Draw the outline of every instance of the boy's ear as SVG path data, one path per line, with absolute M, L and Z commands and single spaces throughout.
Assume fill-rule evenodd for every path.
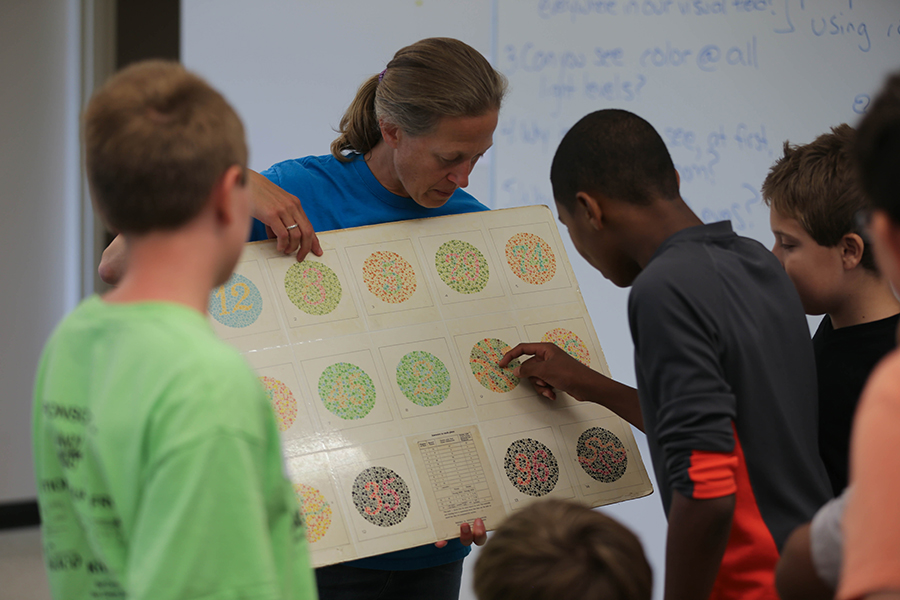
M 853 233 L 849 233 L 844 235 L 839 243 L 841 247 L 841 257 L 844 270 L 850 270 L 859 265 L 862 259 L 865 248 L 865 243 L 859 234 Z
M 595 230 L 600 230 L 604 225 L 603 217 L 604 215 L 600 200 L 593 195 L 586 192 L 578 192 L 575 197 L 577 209 L 575 215 L 576 218 L 585 218 Z
M 226 171 L 213 188 L 210 199 L 217 219 L 222 225 L 230 225 L 238 216 L 240 208 L 238 204 L 241 200 L 236 193 L 242 190 L 247 185 L 245 169 L 237 165 L 231 165 Z
M 389 147 L 396 149 L 399 139 L 403 133 L 398 126 L 383 119 L 379 121 L 379 125 L 382 135 L 382 137 Z

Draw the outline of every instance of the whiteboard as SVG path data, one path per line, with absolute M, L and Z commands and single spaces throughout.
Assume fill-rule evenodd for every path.
M 779 157 L 783 140 L 804 143 L 842 121 L 854 124 L 888 71 L 900 67 L 900 4 L 893 0 L 741 0 L 547 1 L 498 0 L 496 66 L 508 76 L 513 90 L 503 110 L 495 146 L 497 180 L 494 192 L 495 207 L 551 202 L 549 165 L 558 142 L 571 125 L 587 113 L 604 108 L 623 108 L 645 117 L 662 134 L 681 176 L 683 198 L 705 222 L 730 218 L 737 233 L 769 240 L 767 213 L 759 195 L 760 184 L 772 162 Z
M 261 0 L 182 0 L 181 62 L 204 77 L 227 97 L 244 121 L 250 150 L 250 168 L 260 171 L 279 161 L 303 156 L 328 154 L 339 121 L 363 80 L 382 71 L 398 49 L 424 38 L 439 36 L 458 38 L 490 57 L 492 4 L 483 0 L 459 0 L 437 2 L 426 0 Z M 490 197 L 490 169 L 481 168 L 473 173 L 469 189 L 479 200 Z
M 582 116 L 603 108 L 625 108 L 647 119 L 664 138 L 680 175 L 683 198 L 704 222 L 730 219 L 736 232 L 772 246 L 767 211 L 758 191 L 770 166 L 781 154 L 782 142 L 806 143 L 840 122 L 855 123 L 889 71 L 900 68 L 900 4 L 894 0 L 527 0 L 497 0 L 495 65 L 509 77 L 511 90 L 495 134 L 493 208 L 538 203 L 554 206 L 549 178 L 550 163 L 562 135 Z M 594 318 L 614 376 L 633 385 L 632 344 L 624 316 L 628 290 L 617 290 L 581 261 L 573 261 L 588 307 L 620 315 L 621 319 Z

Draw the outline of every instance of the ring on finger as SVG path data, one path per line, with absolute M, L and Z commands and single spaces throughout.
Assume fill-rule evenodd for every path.
M 296 223 L 286 227 L 287 230 L 291 230 L 295 229 L 299 227 L 299 224 Z

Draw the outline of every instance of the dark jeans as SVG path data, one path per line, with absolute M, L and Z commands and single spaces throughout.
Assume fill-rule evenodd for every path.
M 320 600 L 414 600 L 420 598 L 430 600 L 458 600 L 461 581 L 463 559 L 455 562 L 430 568 L 404 571 L 386 571 L 353 567 L 340 564 L 315 569 L 318 591 Z

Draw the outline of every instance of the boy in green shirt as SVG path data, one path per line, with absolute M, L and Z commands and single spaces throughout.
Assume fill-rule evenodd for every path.
M 114 77 L 92 98 L 83 117 L 86 164 L 95 207 L 110 227 L 128 238 L 129 268 L 119 286 L 105 296 L 86 299 L 57 329 L 43 352 L 35 387 L 33 444 L 46 562 L 54 598 L 315 598 L 314 583 L 303 529 L 292 488 L 284 476 L 277 427 L 263 388 L 240 355 L 216 339 L 204 316 L 210 291 L 228 278 L 240 254 L 250 226 L 248 189 L 245 184 L 247 153 L 241 121 L 220 94 L 175 63 L 156 61 L 131 66 Z

